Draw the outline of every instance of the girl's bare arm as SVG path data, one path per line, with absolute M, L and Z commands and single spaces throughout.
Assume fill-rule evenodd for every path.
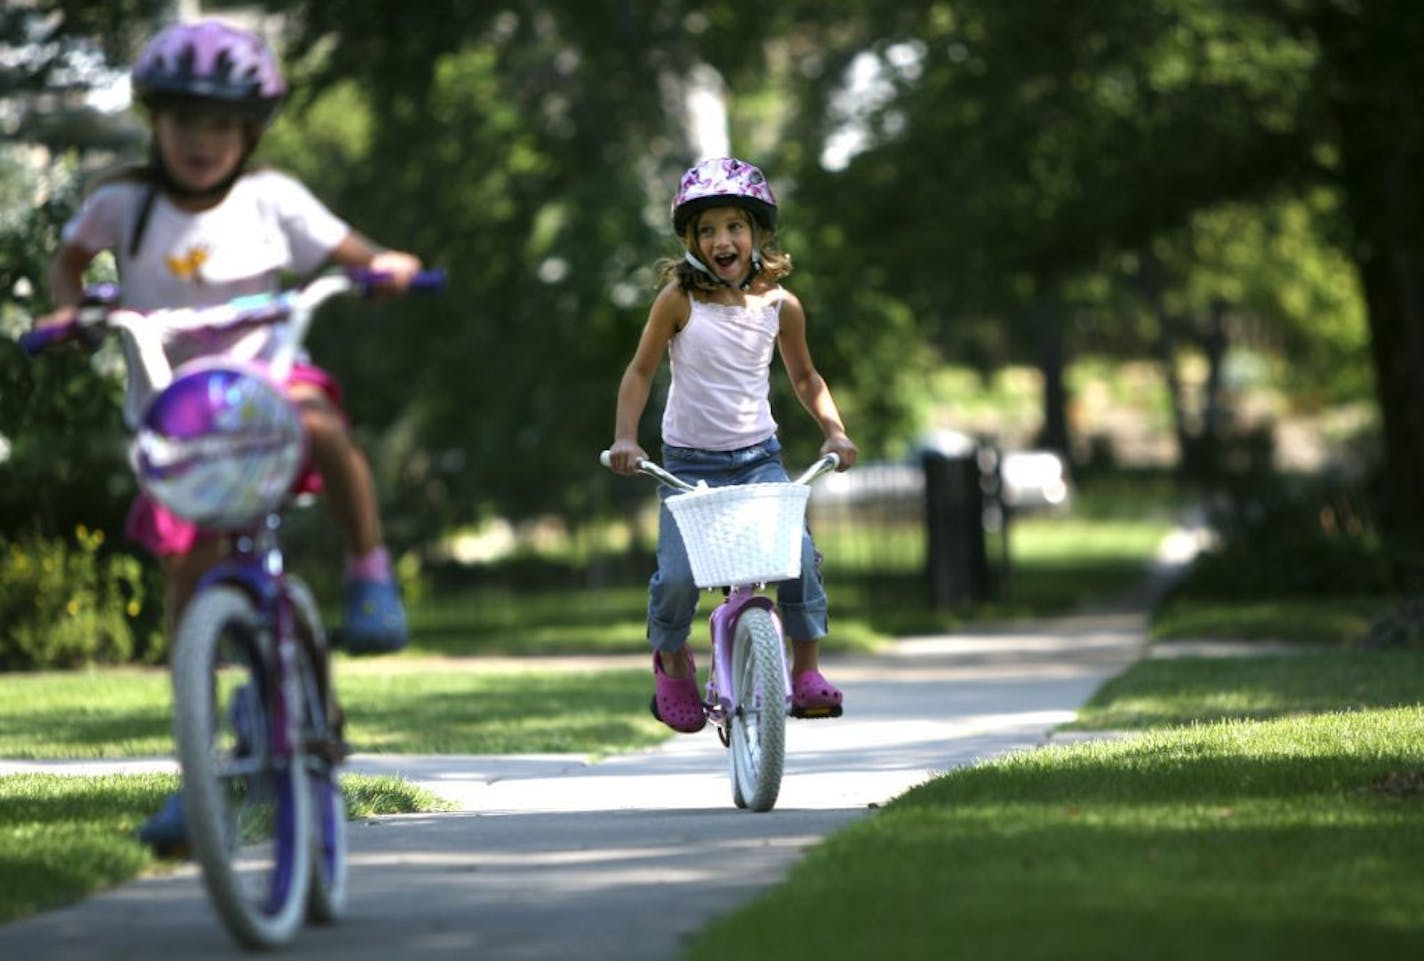
M 50 313 L 35 319 L 34 326 L 39 327 L 66 322 L 74 318 L 76 310 L 84 299 L 84 273 L 95 254 L 73 243 L 62 243 L 52 257 L 47 270 L 47 279 L 55 309 Z
M 807 341 L 805 312 L 798 298 L 787 292 L 780 311 L 779 351 L 794 391 L 802 405 L 816 420 L 826 438 L 821 447 L 821 453 L 836 453 L 840 458 L 840 471 L 853 466 L 858 454 L 856 446 L 849 438 L 829 387 L 814 366 Z
M 615 417 L 614 441 L 610 448 L 612 468 L 618 473 L 629 474 L 634 473 L 636 461 L 647 456 L 638 442 L 638 426 L 647 403 L 652 383 L 672 338 L 685 322 L 690 311 L 687 295 L 670 284 L 659 293 L 652 306 L 633 358 L 626 368 L 619 387 Z
M 389 275 L 389 285 L 396 290 L 404 290 L 412 277 L 422 269 L 422 261 L 411 253 L 382 248 L 355 231 L 350 231 L 331 252 L 330 259 L 339 266 L 351 268 L 363 268 Z

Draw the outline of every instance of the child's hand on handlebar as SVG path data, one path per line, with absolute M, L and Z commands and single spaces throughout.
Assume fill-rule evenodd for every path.
M 413 277 L 422 271 L 422 262 L 418 257 L 402 251 L 386 250 L 377 253 L 372 257 L 366 268 L 377 278 L 374 287 L 375 291 L 382 293 L 397 293 L 406 291 Z
M 609 467 L 616 473 L 622 475 L 631 475 L 637 472 L 637 463 L 641 460 L 647 459 L 647 454 L 635 441 L 623 440 L 617 440 L 609 447 Z
M 74 322 L 77 318 L 81 308 L 76 305 L 66 305 L 57 308 L 49 313 L 32 319 L 32 329 L 38 330 L 43 328 L 60 326 Z
M 826 438 L 819 451 L 822 455 L 833 453 L 839 457 L 839 463 L 836 469 L 838 472 L 847 470 L 855 464 L 858 454 L 858 449 L 848 436 L 842 433 L 837 433 Z

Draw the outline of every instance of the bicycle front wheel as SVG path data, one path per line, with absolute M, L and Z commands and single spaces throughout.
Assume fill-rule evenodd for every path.
M 233 937 L 247 947 L 269 947 L 288 941 L 303 920 L 311 864 L 310 809 L 306 770 L 298 741 L 289 757 L 279 758 L 273 754 L 271 689 L 274 682 L 262 650 L 262 629 L 258 613 L 246 595 L 235 588 L 220 586 L 202 591 L 191 603 L 179 627 L 173 659 L 174 727 L 181 770 L 188 837 L 213 904 Z
M 770 612 L 762 608 L 749 607 L 739 616 L 733 632 L 732 669 L 733 696 L 737 704 L 729 725 L 731 771 L 734 802 L 740 807 L 748 807 L 756 811 L 769 811 L 778 797 L 784 766 L 786 712 L 784 678 L 784 653 L 781 636 Z
M 305 757 L 311 801 L 311 837 L 313 861 L 308 900 L 308 919 L 323 923 L 337 921 L 345 912 L 347 884 L 347 811 L 338 776 L 343 752 L 328 672 L 324 669 L 327 647 L 318 607 L 308 587 L 293 577 L 286 583 L 294 612 L 298 674 L 303 687 Z

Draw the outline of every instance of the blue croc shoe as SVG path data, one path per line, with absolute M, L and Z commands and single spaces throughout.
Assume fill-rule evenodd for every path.
M 159 811 L 142 824 L 136 833 L 140 842 L 154 849 L 159 855 L 164 856 L 180 853 L 186 849 L 187 843 L 186 823 L 181 792 L 175 792 L 168 797 Z
M 345 620 L 339 632 L 340 646 L 353 653 L 387 653 L 401 650 L 408 642 L 408 630 L 404 606 L 395 583 L 351 578 L 345 582 Z

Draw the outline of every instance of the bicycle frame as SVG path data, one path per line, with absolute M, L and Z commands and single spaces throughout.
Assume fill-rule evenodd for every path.
M 779 635 L 785 638 L 774 601 L 759 592 L 756 585 L 742 585 L 729 588 L 726 598 L 712 610 L 708 618 L 713 654 L 707 682 L 705 704 L 709 719 L 721 729 L 720 735 L 725 745 L 727 739 L 725 728 L 738 709 L 738 696 L 732 676 L 732 648 L 737 622 L 748 608 L 755 607 L 768 611 Z M 789 705 L 792 694 L 790 667 L 783 652 L 781 661 L 784 703 Z
M 131 377 L 140 377 L 151 393 L 149 405 L 185 371 L 211 363 L 206 357 L 174 370 L 164 354 L 162 337 L 166 331 L 222 332 L 256 326 L 281 325 L 277 342 L 262 364 L 263 377 L 278 385 L 288 376 L 310 329 L 317 309 L 330 298 L 352 292 L 372 294 L 381 277 L 368 271 L 326 273 L 299 289 L 250 296 L 206 308 L 139 311 L 113 306 L 119 290 L 110 284 L 90 289 L 90 300 L 72 322 L 25 333 L 20 339 L 20 347 L 30 356 L 63 341 L 91 337 L 90 331 L 122 333 Z M 282 507 L 254 519 L 250 525 L 227 532 L 235 552 L 201 577 L 197 592 L 227 583 L 246 592 L 273 635 L 265 654 L 277 673 L 269 682 L 274 724 L 270 725 L 272 755 L 285 761 L 293 755 L 289 678 L 291 674 L 290 642 L 295 639 L 292 603 L 286 584 L 285 564 L 278 538 Z M 411 290 L 435 290 L 444 286 L 443 271 L 426 271 L 412 281 Z
M 26 354 L 93 333 L 122 332 L 131 373 L 151 392 L 141 418 L 127 419 L 137 438 L 132 465 L 142 488 L 170 509 L 229 539 L 232 551 L 202 576 L 173 638 L 174 731 L 183 776 L 188 836 L 214 905 L 236 939 L 247 947 L 270 947 L 288 940 L 304 920 L 332 921 L 343 912 L 345 897 L 345 818 L 337 772 L 344 755 L 331 694 L 327 645 L 316 604 L 306 586 L 287 572 L 279 534 L 305 440 L 297 407 L 283 387 L 318 307 L 330 297 L 353 291 L 371 292 L 381 278 L 368 272 L 323 275 L 302 289 L 244 298 L 209 308 L 145 313 L 98 303 L 86 305 L 73 322 L 35 330 L 19 338 Z M 225 331 L 269 323 L 283 326 L 258 365 L 205 357 L 172 369 L 162 348 L 165 331 Z M 255 871 L 234 865 L 249 847 L 243 811 L 231 812 L 235 804 L 275 812 L 260 826 L 262 847 Z M 444 286 L 442 271 L 418 274 L 410 290 L 435 290 Z M 225 685 L 217 679 L 224 673 L 238 675 Z M 228 800 L 234 783 L 245 788 Z
M 294 645 L 299 642 L 283 553 L 279 542 L 280 514 L 274 511 L 254 530 L 231 534 L 232 554 L 202 575 L 195 593 L 201 593 L 223 583 L 240 589 L 249 597 L 258 613 L 259 622 L 271 633 L 258 641 L 267 670 L 265 703 L 270 704 L 269 752 L 280 763 L 289 763 L 299 750 L 295 739 L 298 713 L 294 708 L 304 695 L 291 686 L 299 678 L 294 663 Z M 320 665 L 326 660 L 328 652 L 324 643 L 311 653 Z M 326 740 L 332 734 L 327 729 L 315 732 L 319 740 Z

